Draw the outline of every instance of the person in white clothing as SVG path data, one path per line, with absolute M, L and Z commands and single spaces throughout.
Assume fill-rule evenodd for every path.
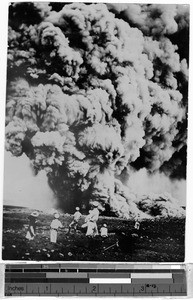
M 139 223 L 140 218 L 140 214 L 138 214 L 136 219 L 135 222 L 134 228 L 137 230 L 141 229 L 140 228 L 140 221 Z
M 91 237 L 98 235 L 97 220 L 98 222 L 99 215 L 98 204 L 97 202 L 93 202 L 93 204 L 92 204 L 94 208 L 92 210 L 90 214 L 89 221 L 86 223 L 88 224 L 87 229 L 86 236 L 93 236 Z
M 39 215 L 40 214 L 36 211 L 34 211 L 34 213 L 33 211 L 29 217 L 29 224 L 27 232 L 26 237 L 28 240 L 33 240 L 35 236 L 36 232 L 37 218 Z
M 108 229 L 106 224 L 103 224 L 100 230 L 101 236 L 102 237 L 106 237 L 104 238 L 108 237 Z
M 134 229 L 135 228 L 137 230 L 141 229 L 140 228 L 140 223 L 137 221 L 135 221 Z
M 89 210 L 89 214 L 85 217 L 85 223 L 80 227 L 82 228 L 86 228 L 88 225 L 88 223 L 90 219 L 92 210 Z
M 58 230 L 59 228 L 63 228 L 63 227 L 62 223 L 58 220 L 59 218 L 59 214 L 57 213 L 54 214 L 55 219 L 51 222 L 50 229 L 50 242 L 52 243 L 56 243 L 57 241 L 57 236 Z
M 79 210 L 81 209 L 78 207 L 76 207 L 76 212 L 74 213 L 72 222 L 69 224 L 69 229 L 68 233 L 70 233 L 71 228 L 73 228 L 75 232 L 76 232 L 78 224 L 79 221 L 82 215 Z

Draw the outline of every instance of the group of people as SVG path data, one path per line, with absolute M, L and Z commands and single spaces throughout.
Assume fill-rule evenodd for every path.
M 98 203 L 93 201 L 92 205 L 92 209 L 88 211 L 90 213 L 86 216 L 85 221 L 81 228 L 86 228 L 86 236 L 90 237 L 94 237 L 98 235 L 99 235 L 98 226 L 97 227 L 97 222 L 99 218 L 99 214 Z M 65 228 L 64 227 L 59 219 L 60 216 L 58 212 L 54 212 L 54 218 L 51 223 L 50 226 L 50 242 L 52 243 L 56 243 L 57 241 L 57 237 L 59 229 Z M 37 222 L 37 218 L 39 215 L 39 213 L 35 211 L 29 217 L 29 224 L 27 232 L 26 237 L 29 240 L 33 240 L 35 236 Z M 76 206 L 76 212 L 74 213 L 72 222 L 69 225 L 68 230 L 68 234 L 72 229 L 76 232 L 80 220 L 82 215 L 80 212 L 80 208 Z M 107 224 L 103 224 L 101 228 L 100 229 L 100 236 L 104 238 L 108 237 L 108 231 Z M 135 223 L 134 228 L 139 231 L 140 225 L 138 219 L 137 219 Z
M 91 237 L 93 237 L 99 235 L 99 233 L 97 223 L 99 216 L 98 202 L 93 202 L 92 207 L 85 219 L 85 223 L 80 227 L 85 228 L 86 228 L 86 236 Z M 56 243 L 57 241 L 57 237 L 59 229 L 65 228 L 64 227 L 59 219 L 60 216 L 58 212 L 54 212 L 54 218 L 51 223 L 50 226 L 50 242 L 52 243 Z M 39 215 L 39 213 L 35 211 L 29 217 L 29 224 L 27 232 L 26 237 L 29 240 L 33 240 L 35 236 L 37 222 L 37 218 Z M 80 212 L 80 208 L 76 206 L 76 212 L 74 213 L 72 222 L 69 225 L 68 230 L 68 234 L 72 229 L 76 232 L 80 219 L 82 215 Z M 106 223 L 105 225 L 104 223 L 100 229 L 100 234 L 102 238 L 108 237 L 108 229 Z
M 99 217 L 99 213 L 98 204 L 97 202 L 93 202 L 91 211 L 90 209 L 89 212 L 89 213 L 85 219 L 85 223 L 80 227 L 85 228 L 87 228 L 86 232 L 86 236 L 90 236 L 93 237 L 99 235 L 97 224 L 98 219 Z M 107 225 L 105 224 L 103 224 L 103 227 L 107 227 Z M 106 238 L 108 235 L 108 233 L 106 233 Z M 103 233 L 100 234 L 103 235 Z
M 92 204 L 92 208 L 89 212 L 85 219 L 85 223 L 80 227 L 82 228 L 86 228 L 86 236 L 91 237 L 93 237 L 99 235 L 99 233 L 97 223 L 99 216 L 98 202 L 93 202 Z M 58 214 L 54 214 L 55 218 L 52 222 L 50 226 L 50 240 L 52 243 L 56 243 L 57 239 L 57 237 L 56 233 L 59 228 L 63 228 L 63 227 L 60 221 L 56 223 L 55 219 L 59 217 Z M 80 208 L 76 206 L 76 212 L 74 213 L 72 222 L 69 225 L 68 229 L 68 233 L 70 233 L 72 229 L 76 232 L 78 225 L 82 215 L 80 212 Z M 108 232 L 107 225 L 103 224 L 100 230 L 100 234 L 103 238 L 108 236 Z M 58 226 L 58 227 L 56 230 L 56 226 Z M 56 234 L 56 239 L 55 237 Z

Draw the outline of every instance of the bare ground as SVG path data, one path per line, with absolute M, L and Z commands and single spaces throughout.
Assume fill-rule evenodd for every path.
M 124 252 L 120 247 L 116 245 L 107 250 L 106 248 L 116 243 L 117 239 L 116 230 L 119 229 L 127 234 L 128 232 L 135 233 L 133 220 L 127 220 L 111 217 L 100 217 L 98 223 L 99 229 L 104 222 L 108 225 L 109 232 L 109 236 L 105 239 L 99 236 L 92 238 L 85 237 L 85 232 L 81 227 L 84 221 L 84 215 L 81 219 L 77 233 L 68 233 L 68 226 L 72 219 L 72 215 L 65 214 L 60 217 L 60 221 L 64 224 L 64 228 L 59 232 L 57 244 L 51 244 L 49 237 L 49 229 L 53 216 L 41 213 L 38 219 L 37 233 L 33 241 L 29 241 L 25 238 L 28 224 L 28 217 L 31 212 L 30 209 L 24 208 L 4 206 L 3 219 L 3 232 L 2 255 L 3 260 L 60 261 L 106 261 L 149 262 L 180 262 L 184 261 L 184 246 L 185 224 L 185 219 L 170 218 L 164 219 L 145 220 L 141 221 L 141 228 L 136 239 L 133 252 L 131 253 Z

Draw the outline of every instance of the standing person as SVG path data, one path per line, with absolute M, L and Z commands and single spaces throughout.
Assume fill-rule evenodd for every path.
M 89 210 L 89 214 L 86 218 L 85 221 L 87 222 L 81 226 L 86 227 L 87 227 L 86 236 L 91 237 L 93 237 L 94 231 L 94 224 L 91 219 L 92 218 L 92 214 L 93 210 L 91 210 L 93 209 Z
M 102 237 L 106 237 L 104 238 L 108 237 L 108 229 L 106 224 L 103 224 L 100 230 L 101 236 Z
M 77 226 L 80 219 L 82 215 L 79 210 L 81 209 L 78 207 L 76 207 L 76 212 L 74 213 L 72 222 L 69 224 L 69 229 L 68 233 L 70 233 L 71 228 L 75 228 L 74 229 L 76 233 Z
M 138 214 L 137 219 L 136 217 L 134 228 L 137 230 L 141 229 L 140 228 L 140 221 L 139 223 L 140 214 Z
M 52 220 L 50 227 L 50 242 L 52 243 L 56 243 L 57 241 L 57 236 L 58 230 L 59 228 L 63 228 L 63 227 L 62 223 L 57 219 L 59 219 L 59 215 L 60 214 L 56 213 L 54 215 L 54 220 Z
M 98 204 L 96 201 L 92 203 L 93 207 L 93 208 L 90 214 L 90 217 L 88 223 L 87 231 L 86 236 L 94 236 L 98 235 L 97 220 L 98 222 L 99 215 Z
M 90 219 L 92 210 L 89 210 L 89 214 L 85 217 L 85 223 L 80 227 L 83 228 L 88 227 L 88 223 Z
M 37 222 L 37 218 L 39 215 L 40 214 L 36 211 L 34 211 L 34 213 L 33 211 L 29 217 L 29 224 L 27 232 L 26 237 L 28 240 L 33 240 L 35 236 Z

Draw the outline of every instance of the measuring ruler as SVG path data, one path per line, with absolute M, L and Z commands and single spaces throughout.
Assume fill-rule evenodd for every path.
M 137 296 L 187 296 L 186 271 L 185 265 L 170 265 L 166 264 L 162 265 L 140 264 L 97 264 L 91 263 L 73 264 L 29 264 L 7 264 L 5 267 L 5 296 L 75 296 Z

